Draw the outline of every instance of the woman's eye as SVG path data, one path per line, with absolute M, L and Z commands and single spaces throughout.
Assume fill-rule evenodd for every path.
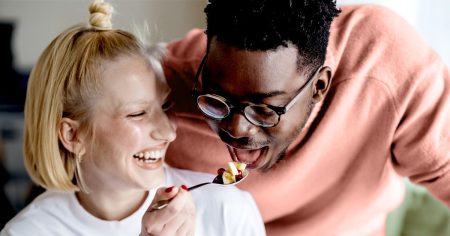
M 137 117 L 141 116 L 145 114 L 145 111 L 140 111 L 142 112 L 133 113 L 128 115 L 128 117 Z
M 167 111 L 173 107 L 174 106 L 174 102 L 171 100 L 169 100 L 165 102 L 162 106 L 163 111 Z

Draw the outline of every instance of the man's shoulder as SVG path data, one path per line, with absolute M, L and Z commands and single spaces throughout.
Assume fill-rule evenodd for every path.
M 355 45 L 361 47 L 365 47 L 383 45 L 383 47 L 388 47 L 395 44 L 402 44 L 402 47 L 406 47 L 414 44 L 405 44 L 405 41 L 421 41 L 421 38 L 412 26 L 400 15 L 388 8 L 378 5 L 349 5 L 342 7 L 342 11 L 338 17 L 333 22 L 331 27 L 330 42 L 331 45 L 339 45 L 343 41 L 350 46 Z
M 397 80 L 404 80 L 408 74 L 412 74 L 425 64 L 424 58 L 431 60 L 436 57 L 436 54 L 410 24 L 399 15 L 386 7 L 375 5 L 351 5 L 342 7 L 342 11 L 332 24 L 326 62 L 335 71 L 339 71 L 346 75 L 345 79 L 357 72 L 365 71 L 364 77 L 387 78 L 394 74 L 399 75 Z M 390 80 L 385 82 L 397 84 L 402 82 Z M 400 72 L 406 75 L 401 77 Z
M 386 7 L 378 5 L 369 5 L 353 5 L 343 6 L 341 14 L 333 21 L 331 28 L 330 43 L 336 45 L 343 41 L 350 46 L 355 46 L 361 49 L 370 49 L 373 47 L 386 50 L 397 50 L 404 52 L 413 49 L 415 51 L 423 49 L 428 52 L 429 48 L 423 39 L 412 25 L 404 18 L 392 10 Z
M 340 14 L 336 19 L 337 26 L 341 26 L 344 24 L 349 24 L 350 22 L 361 23 L 363 26 L 368 24 L 373 25 L 383 26 L 383 28 L 391 26 L 396 26 L 396 24 L 402 24 L 406 22 L 402 17 L 392 10 L 384 6 L 372 4 L 364 4 L 362 5 L 346 5 L 341 7 L 342 12 Z M 371 30 L 377 30 L 375 28 Z M 389 23 L 389 25 L 386 24 Z
M 169 53 L 168 57 L 169 56 L 177 58 L 190 59 L 195 59 L 200 60 L 206 49 L 206 35 L 202 29 L 196 28 L 191 30 L 181 39 L 170 42 L 167 47 Z

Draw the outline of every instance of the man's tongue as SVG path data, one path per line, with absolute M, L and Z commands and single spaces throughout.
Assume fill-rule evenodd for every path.
M 257 161 L 260 155 L 261 151 L 261 149 L 254 150 L 250 150 L 234 149 L 234 152 L 238 160 L 238 161 L 243 162 L 248 164 L 252 164 Z

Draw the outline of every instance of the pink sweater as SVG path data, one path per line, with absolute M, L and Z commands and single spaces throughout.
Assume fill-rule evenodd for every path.
M 290 147 L 286 158 L 267 173 L 253 173 L 239 186 L 252 193 L 264 218 L 269 235 L 300 235 L 304 236 L 351 235 L 384 235 L 386 215 L 403 201 L 404 189 L 400 176 L 407 176 L 412 180 L 426 187 L 437 197 L 450 206 L 450 72 L 441 59 L 417 34 L 403 19 L 386 9 L 375 6 L 344 6 L 342 14 L 333 23 L 325 65 L 333 69 L 332 86 L 324 102 L 316 107 L 304 131 Z M 225 165 L 230 158 L 225 146 L 209 128 L 197 111 L 189 93 L 196 70 L 205 51 L 206 38 L 201 30 L 192 30 L 183 40 L 171 43 L 165 66 L 166 74 L 176 97 L 179 122 L 178 138 L 171 146 L 167 156 L 168 163 L 177 167 L 212 172 Z

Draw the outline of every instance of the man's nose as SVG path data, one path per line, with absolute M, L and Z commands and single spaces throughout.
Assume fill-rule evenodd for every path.
M 238 112 L 232 112 L 228 117 L 220 122 L 220 128 L 224 130 L 231 136 L 234 138 L 240 138 L 252 136 L 256 134 L 258 129 L 258 128 L 247 120 L 244 115 Z

